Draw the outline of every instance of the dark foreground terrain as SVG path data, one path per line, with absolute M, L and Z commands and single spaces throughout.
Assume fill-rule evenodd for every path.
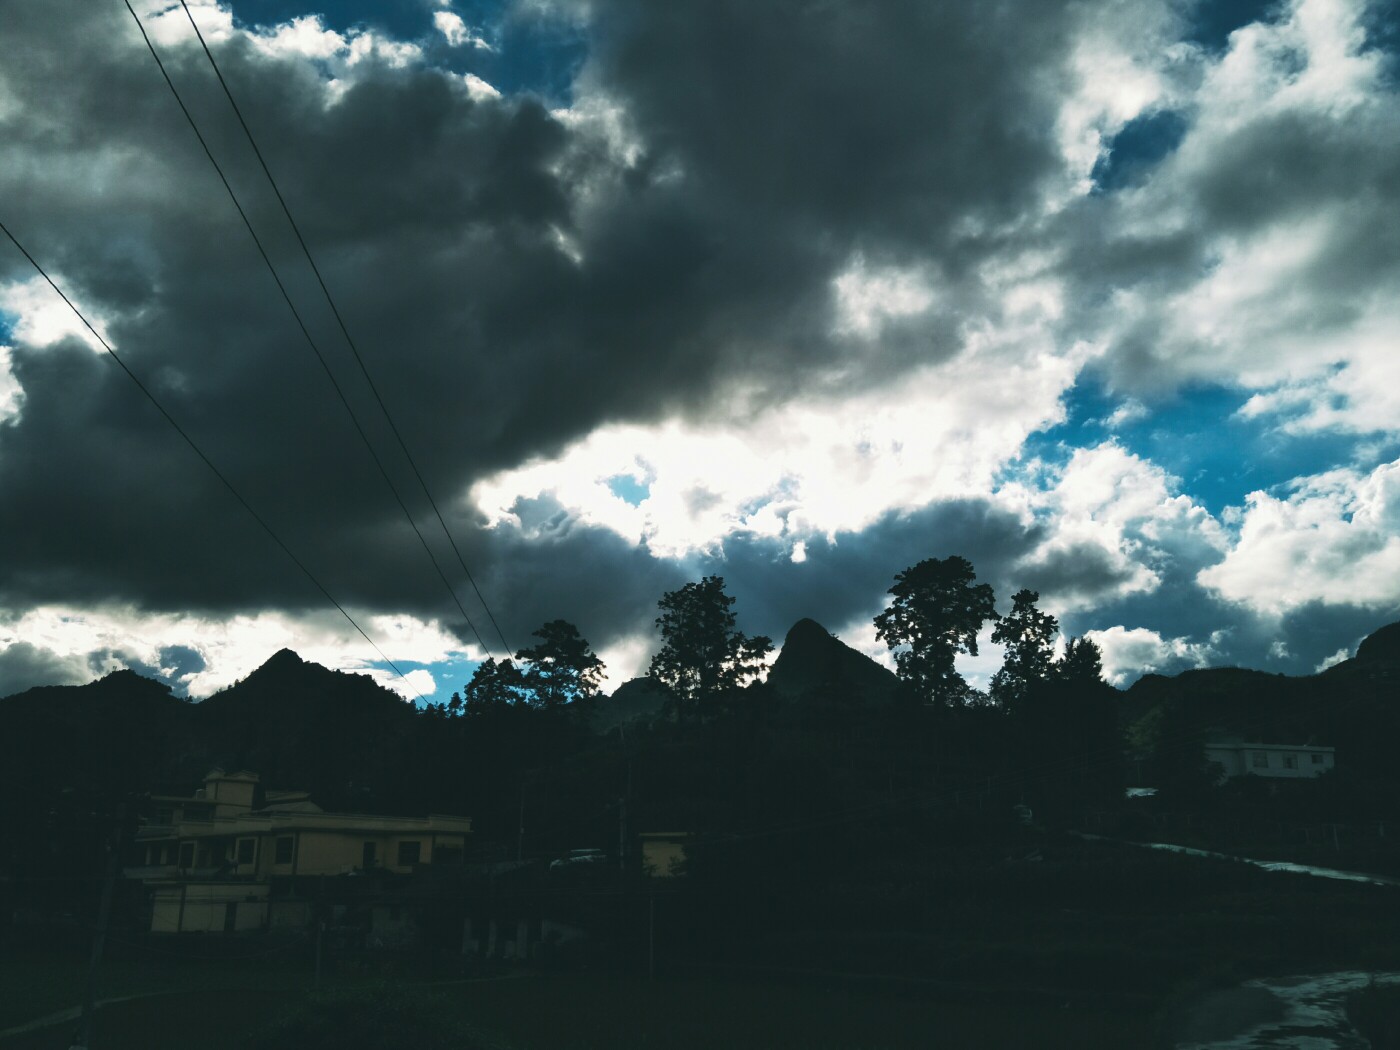
M 1263 975 L 1400 969 L 1400 891 L 1264 872 L 1231 863 L 1047 837 L 1034 849 L 987 864 L 985 857 L 953 856 L 928 884 L 925 905 L 903 931 L 888 924 L 863 928 L 836 914 L 827 929 L 774 929 L 700 952 L 683 914 L 669 911 L 657 940 L 657 977 L 648 978 L 645 958 L 562 969 L 508 969 L 446 955 L 431 957 L 326 952 L 319 992 L 310 943 L 122 936 L 112 943 L 100 980 L 103 997 L 115 999 L 102 1009 L 95 1048 L 350 1047 L 376 1045 L 537 1048 L 688 1047 L 1146 1047 L 1171 1045 L 1190 1016 L 1217 991 Z M 0 960 L 0 1032 L 63 1011 L 80 1003 L 87 958 L 80 930 L 66 938 L 12 935 Z M 70 1015 L 48 1025 L 0 1039 L 6 1050 L 68 1047 L 77 1024 Z

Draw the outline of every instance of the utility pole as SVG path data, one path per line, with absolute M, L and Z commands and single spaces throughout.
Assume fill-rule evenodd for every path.
M 319 990 L 322 979 L 322 960 L 323 938 L 325 927 L 325 919 L 321 916 L 316 923 L 315 968 L 314 987 Z
M 525 802 L 525 785 L 522 780 L 521 789 L 518 823 L 517 850 L 516 860 L 519 864 L 523 859 L 523 842 L 525 831 L 524 824 Z
M 618 799 L 619 823 L 619 867 L 620 875 L 625 877 L 626 871 L 626 848 L 627 844 L 626 823 L 626 810 L 627 800 L 624 796 Z
M 93 1042 L 98 981 L 98 973 L 105 946 L 105 938 L 109 922 L 115 881 L 119 870 L 121 839 L 126 807 L 124 802 L 118 809 L 117 828 L 109 832 L 106 844 L 106 871 L 100 900 L 97 924 L 92 943 L 81 1022 L 80 1046 L 84 1048 L 91 1047 Z
M 322 982 L 323 962 L 323 949 L 324 933 L 327 925 L 328 907 L 326 902 L 325 881 L 325 876 L 321 875 L 317 883 L 317 899 L 315 911 L 315 929 L 316 933 L 314 989 L 319 990 Z

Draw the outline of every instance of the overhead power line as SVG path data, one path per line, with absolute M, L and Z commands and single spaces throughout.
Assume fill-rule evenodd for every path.
M 155 396 L 149 388 L 123 360 L 1 220 L 0 230 L 24 256 L 50 287 L 54 290 L 114 361 L 235 499 L 318 590 L 327 601 L 331 603 L 380 657 L 404 682 L 419 700 L 426 702 L 403 673 L 281 538 L 268 522 L 262 517 Z
M 311 334 L 247 214 L 160 58 L 141 21 L 128 0 L 123 0 L 160 72 L 231 200 L 306 342 L 320 365 L 372 460 L 457 608 L 482 649 L 490 656 L 490 651 L 451 585 L 349 402 L 327 361 Z
M 353 339 L 305 239 L 232 93 L 185 0 L 179 1 L 257 159 L 302 250 L 342 334 L 391 431 L 431 507 L 448 542 L 499 638 L 507 656 L 512 652 L 499 625 L 467 565 L 423 476 L 364 361 Z

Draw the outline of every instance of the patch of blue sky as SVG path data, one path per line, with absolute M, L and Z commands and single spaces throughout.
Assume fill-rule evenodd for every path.
M 573 82 L 588 53 L 586 36 L 577 22 L 542 8 L 524 13 L 509 11 L 509 0 L 461 0 L 441 7 L 422 0 L 338 0 L 333 4 L 296 0 L 231 0 L 236 20 L 246 26 L 282 23 L 316 13 L 327 27 L 343 33 L 356 28 L 369 28 L 396 39 L 442 45 L 431 50 L 432 60 L 457 73 L 473 73 L 506 95 L 526 93 L 538 95 L 554 106 L 571 103 Z M 433 15 L 442 10 L 458 15 L 470 31 L 488 43 L 490 49 L 469 45 L 447 48 L 433 21 Z
M 1189 27 L 1184 39 L 1213 51 L 1224 50 L 1231 33 L 1251 23 L 1271 20 L 1282 8 L 1281 0 L 1197 0 L 1191 13 Z
M 475 73 L 506 95 L 527 93 L 541 96 L 549 105 L 566 106 L 572 102 L 574 81 L 588 54 L 587 39 L 582 27 L 573 21 L 544 10 L 501 18 L 497 3 L 457 4 L 454 8 L 470 26 L 482 32 L 492 46 L 491 50 L 472 47 L 457 48 L 454 56 L 461 67 L 454 71 Z
M 1394 457 L 1400 450 L 1400 441 L 1377 441 L 1374 436 L 1325 431 L 1292 433 L 1283 429 L 1284 419 L 1272 415 L 1245 417 L 1238 413 L 1252 392 L 1219 384 L 1198 384 L 1181 388 L 1172 397 L 1144 405 L 1140 413 L 1128 413 L 1116 424 L 1111 418 L 1123 403 L 1111 395 L 1100 380 L 1085 375 L 1065 396 L 1066 419 L 1060 424 L 1031 436 L 1023 447 L 1019 465 L 1038 459 L 1053 469 L 1064 465 L 1076 450 L 1115 440 L 1127 451 L 1154 463 L 1179 479 L 1181 491 L 1216 515 L 1228 506 L 1241 506 L 1250 492 L 1262 490 L 1282 495 L 1293 480 L 1348 465 L 1366 468 Z M 1054 483 L 1050 476 L 1042 484 Z
M 1064 466 L 1077 449 L 1095 446 L 1113 437 L 1107 421 L 1119 404 L 1119 400 L 1111 396 L 1104 385 L 1100 382 L 1082 376 L 1062 398 L 1066 416 L 1059 424 L 1031 434 L 1023 444 L 1019 455 L 1005 473 L 1024 481 L 1026 468 L 1034 461 L 1054 471 Z M 1041 473 L 1034 479 L 1047 488 L 1053 482 L 1053 478 Z
M 1400 10 L 1392 0 L 1373 0 L 1362 17 L 1362 27 L 1365 33 L 1365 48 L 1379 52 L 1383 57 L 1383 74 L 1387 87 L 1393 91 L 1400 90 Z
M 279 24 L 317 13 L 326 27 L 342 33 L 353 28 L 371 28 L 385 33 L 397 39 L 416 39 L 431 31 L 433 7 L 421 0 L 337 0 L 333 3 L 290 0 L 232 0 L 231 5 L 236 21 L 246 26 Z
M 1150 170 L 1179 146 L 1187 129 L 1187 122 L 1181 114 L 1171 110 L 1163 110 L 1140 116 L 1128 122 L 1110 142 L 1106 151 L 1095 164 L 1091 176 L 1096 194 L 1137 184 L 1145 180 Z
M 425 702 L 434 704 L 447 703 L 454 692 L 461 693 L 480 663 L 463 657 L 444 661 L 426 663 L 398 660 L 394 661 L 398 669 L 416 685 L 416 680 L 413 676 L 414 671 L 425 670 L 431 675 L 436 687 L 433 691 L 418 690 L 421 698 L 412 700 L 416 707 L 422 708 Z M 394 677 L 394 669 L 387 662 L 377 661 L 369 665 L 375 670 Z M 404 684 L 395 677 L 396 691 Z
M 15 328 L 20 320 L 17 315 L 0 310 L 0 345 L 8 345 L 12 340 Z
M 614 495 L 633 506 L 638 506 L 650 496 L 650 487 L 648 483 L 628 474 L 621 474 L 607 479 L 607 486 Z

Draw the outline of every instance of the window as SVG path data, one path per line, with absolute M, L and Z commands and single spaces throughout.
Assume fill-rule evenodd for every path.
M 368 870 L 374 868 L 377 860 L 377 844 L 372 841 L 363 842 L 362 857 L 362 863 L 361 867 Z
M 1319 765 L 1324 763 L 1324 756 L 1320 753 L 1311 753 L 1311 761 L 1313 765 Z
M 1283 758 L 1283 766 L 1287 769 L 1297 769 L 1297 759 L 1295 755 L 1285 755 Z
M 236 863 L 240 865 L 253 864 L 255 857 L 255 840 L 251 838 L 239 839 L 237 844 Z
M 1269 764 L 1267 752 L 1252 752 L 1251 765 L 1255 768 L 1267 768 Z
M 281 836 L 276 839 L 275 846 L 274 864 L 291 864 L 293 859 L 294 841 L 293 836 Z
M 156 811 L 155 820 L 155 824 L 163 826 L 168 826 L 173 824 L 173 808 L 161 808 Z
M 194 855 L 194 842 L 182 842 L 179 847 L 179 858 L 178 867 L 182 869 L 188 869 L 193 867 Z
M 398 844 L 398 866 L 412 866 L 419 863 L 421 851 L 421 841 L 403 841 Z

